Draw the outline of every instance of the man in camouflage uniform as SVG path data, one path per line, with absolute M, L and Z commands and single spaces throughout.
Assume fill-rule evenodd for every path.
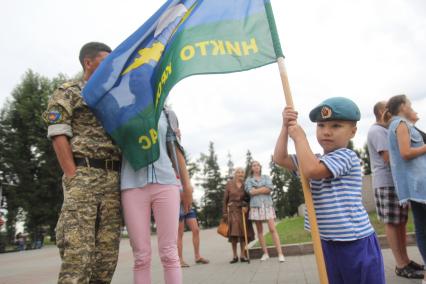
M 87 81 L 101 62 L 111 51 L 109 47 L 101 43 L 92 42 L 83 46 L 80 52 L 80 61 L 83 67 L 83 78 L 79 81 L 65 83 L 55 91 L 48 104 L 47 110 L 44 114 L 44 118 L 48 125 L 48 136 L 52 141 L 57 158 L 64 173 L 62 180 L 64 193 L 64 201 L 56 229 L 57 245 L 59 249 L 62 262 L 58 283 L 110 283 L 117 263 L 121 222 L 119 182 L 120 155 L 118 150 L 88 107 L 81 96 L 81 91 Z

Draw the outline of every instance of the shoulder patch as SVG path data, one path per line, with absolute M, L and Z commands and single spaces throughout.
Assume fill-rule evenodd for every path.
M 57 108 L 55 107 L 50 109 L 43 114 L 43 117 L 46 123 L 51 124 L 57 124 L 63 121 L 64 116 L 63 111 L 61 108 Z

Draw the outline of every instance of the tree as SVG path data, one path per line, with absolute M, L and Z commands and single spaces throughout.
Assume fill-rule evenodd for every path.
M 227 180 L 227 181 L 233 178 L 234 167 L 234 163 L 233 163 L 231 154 L 229 151 L 227 157 L 228 158 L 227 167 L 228 167 L 227 172 L 227 176 L 226 174 L 225 180 Z
M 246 157 L 246 162 L 245 175 L 246 179 L 249 175 L 251 167 L 251 163 L 253 162 L 252 154 L 251 154 L 250 150 L 247 150 Z
M 290 216 L 292 216 L 298 212 L 298 209 L 299 205 L 304 203 L 304 198 L 303 194 L 302 187 L 299 177 L 294 176 L 290 171 L 286 170 L 285 171 L 285 178 L 288 182 L 288 188 L 286 196 L 286 203 L 287 209 L 286 213 Z
M 12 242 L 15 236 L 15 227 L 18 220 L 18 214 L 19 206 L 22 202 L 20 200 L 14 185 L 18 182 L 18 179 L 12 168 L 11 163 L 14 159 L 12 151 L 14 143 L 14 134 L 11 127 L 11 121 L 8 115 L 8 111 L 11 107 L 8 101 L 5 106 L 1 111 L 0 116 L 0 186 L 3 194 L 1 208 L 7 209 L 7 221 L 6 225 L 7 237 L 7 242 Z
M 202 199 L 202 208 L 200 216 L 200 220 L 204 227 L 218 226 L 222 213 L 222 209 L 224 190 L 224 180 L 221 175 L 216 153 L 215 152 L 213 142 L 210 142 L 208 154 L 201 154 L 200 161 L 202 165 L 202 176 L 200 185 L 204 189 L 205 193 Z
M 272 192 L 272 198 L 274 202 L 274 205 L 276 212 L 278 218 L 284 218 L 286 215 L 286 206 L 287 208 L 286 199 L 286 193 L 284 189 L 289 185 L 286 183 L 284 170 L 276 164 L 275 164 L 273 160 L 273 156 L 271 156 L 270 167 L 270 174 L 274 188 Z
M 348 145 L 347 148 L 353 150 L 361 160 L 362 167 L 363 173 L 364 175 L 368 175 L 372 173 L 371 170 L 370 160 L 367 143 L 364 144 L 363 148 L 359 149 L 355 149 L 354 144 L 352 140 L 350 140 Z
M 371 168 L 370 158 L 369 154 L 368 147 L 367 143 L 365 143 L 360 156 L 362 162 L 363 174 L 365 175 L 369 175 L 372 173 Z
M 347 148 L 356 152 L 354 145 L 354 144 L 353 140 L 349 140 L 347 147 Z
M 199 173 L 201 169 L 200 168 L 199 163 L 198 165 L 197 161 L 192 161 L 190 157 L 185 156 L 185 159 L 189 176 L 191 178 L 192 178 Z
M 20 209 L 25 213 L 25 227 L 32 236 L 46 227 L 54 240 L 54 230 L 62 201 L 61 178 L 61 172 L 51 144 L 46 137 L 46 126 L 42 119 L 42 114 L 46 109 L 49 96 L 59 84 L 66 80 L 65 76 L 61 75 L 52 80 L 43 77 L 30 70 L 24 74 L 22 81 L 12 92 L 12 100 L 3 111 L 0 122 L 2 135 L 6 135 L 0 141 L 2 148 L 0 160 L 2 161 L 0 170 L 3 183 L 17 185 L 14 189 L 9 189 L 5 191 L 8 222 L 15 223 Z

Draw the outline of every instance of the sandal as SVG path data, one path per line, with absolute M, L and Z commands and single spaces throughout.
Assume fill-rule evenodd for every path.
M 180 266 L 181 264 L 181 268 L 186 268 L 190 267 L 186 262 L 182 261 L 181 260 Z
M 208 264 L 209 262 L 209 260 L 202 257 L 201 257 L 195 261 L 195 263 L 200 264 Z
M 408 265 L 409 266 L 413 269 L 415 270 L 422 271 L 424 270 L 424 265 L 422 265 L 411 260 L 410 261 Z
M 409 264 L 402 268 L 395 267 L 395 272 L 397 276 L 413 279 L 422 279 L 424 278 L 424 274 L 422 272 L 414 270 Z
M 248 262 L 250 261 L 246 258 L 245 257 L 241 257 L 240 260 L 240 262 Z
M 234 258 L 228 263 L 233 264 L 238 262 L 238 257 L 234 257 Z

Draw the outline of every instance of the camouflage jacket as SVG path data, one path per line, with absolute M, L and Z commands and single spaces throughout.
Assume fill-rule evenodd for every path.
M 65 83 L 58 88 L 50 98 L 46 112 L 44 112 L 43 117 L 48 126 L 48 138 L 59 135 L 65 135 L 69 137 L 74 157 L 84 158 L 82 157 L 101 159 L 110 159 L 119 160 L 120 156 L 119 149 L 112 141 L 110 137 L 105 131 L 97 119 L 84 101 L 81 95 L 81 91 L 85 83 L 82 81 L 74 81 Z

